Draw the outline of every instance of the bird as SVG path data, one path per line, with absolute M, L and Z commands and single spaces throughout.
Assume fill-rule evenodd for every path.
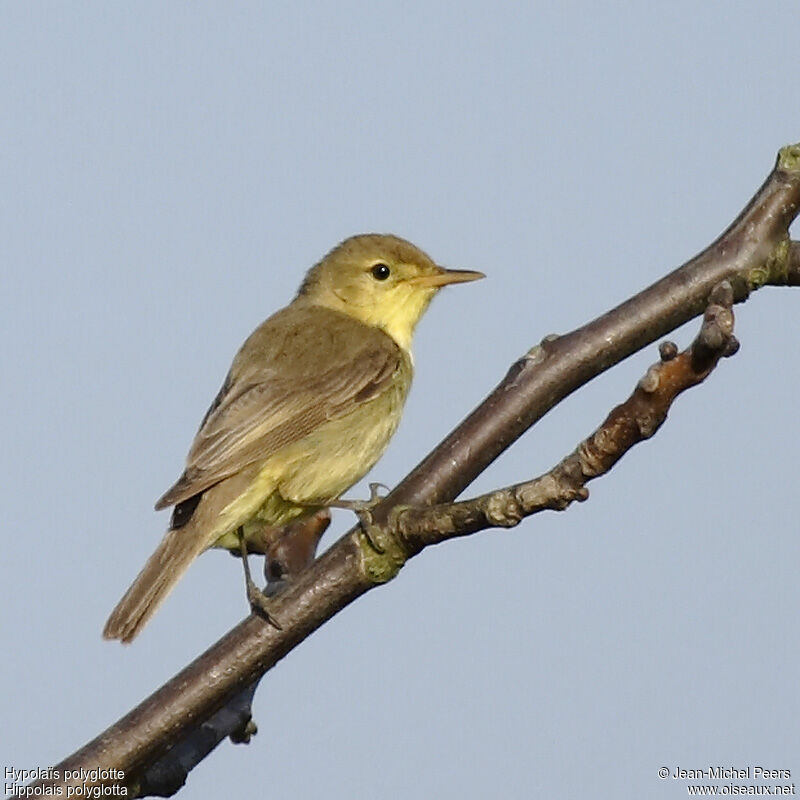
M 392 234 L 361 234 L 343 240 L 308 271 L 294 299 L 257 327 L 240 348 L 218 394 L 202 420 L 187 457 L 185 469 L 174 485 L 155 503 L 156 510 L 173 507 L 169 527 L 160 544 L 112 612 L 103 630 L 104 638 L 132 642 L 197 556 L 211 547 L 225 548 L 243 557 L 248 588 L 253 587 L 247 564 L 247 552 L 264 552 L 264 531 L 273 531 L 331 505 L 376 464 L 398 426 L 414 372 L 411 345 L 414 328 L 441 287 L 485 278 L 482 272 L 442 268 L 417 246 Z

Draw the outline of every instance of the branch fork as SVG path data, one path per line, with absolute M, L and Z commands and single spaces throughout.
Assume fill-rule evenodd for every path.
M 653 436 L 665 421 L 670 407 L 680 393 L 704 381 L 722 358 L 733 355 L 740 347 L 733 333 L 733 288 L 725 280 L 712 290 L 699 333 L 688 348 L 680 354 L 673 342 L 663 342 L 659 349 L 661 360 L 649 368 L 627 400 L 613 409 L 601 425 L 550 471 L 534 479 L 491 492 L 469 500 L 426 507 L 395 507 L 383 526 L 372 526 L 371 536 L 379 535 L 381 541 L 392 541 L 393 558 L 387 559 L 381 583 L 397 564 L 396 552 L 413 555 L 427 546 L 489 528 L 508 528 L 516 526 L 525 518 L 546 509 L 563 510 L 576 501 L 581 502 L 588 498 L 587 482 L 606 473 L 636 444 Z M 370 567 L 373 571 L 380 554 L 370 556 Z

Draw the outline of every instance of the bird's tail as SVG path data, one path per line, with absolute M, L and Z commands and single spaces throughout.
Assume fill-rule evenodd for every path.
M 118 639 L 125 643 L 132 641 L 153 615 L 192 562 L 209 545 L 204 536 L 199 536 L 191 520 L 186 526 L 168 531 L 135 580 L 112 612 L 103 630 L 103 637 L 107 639 Z

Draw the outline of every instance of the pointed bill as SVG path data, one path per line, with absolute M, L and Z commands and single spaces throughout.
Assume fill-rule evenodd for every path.
M 422 286 L 436 288 L 451 284 L 469 282 L 481 279 L 485 277 L 483 273 L 476 271 L 439 268 L 441 271 L 433 274 L 417 276 L 408 280 L 408 283 L 418 286 Z

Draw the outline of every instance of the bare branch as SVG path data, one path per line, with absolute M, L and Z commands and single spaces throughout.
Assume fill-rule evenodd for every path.
M 228 737 L 235 743 L 249 743 L 251 737 L 257 733 L 257 727 L 252 719 L 252 701 L 260 678 L 232 698 L 208 719 L 202 720 L 194 727 L 188 730 L 157 760 L 148 767 L 138 780 L 138 795 L 143 796 L 171 796 L 183 786 L 190 771 Z M 287 579 L 293 578 L 313 561 L 318 543 L 330 523 L 330 513 L 326 508 L 308 518 L 294 521 L 285 527 L 277 540 L 265 542 L 261 550 L 265 555 L 265 574 L 268 580 L 266 593 L 271 596 L 285 587 Z M 270 531 L 267 539 L 274 539 L 274 531 Z
M 796 247 L 790 247 L 788 228 L 800 209 L 800 144 L 781 149 L 775 168 L 738 218 L 712 245 L 670 275 L 594 321 L 566 335 L 547 339 L 516 362 L 498 386 L 374 511 L 375 525 L 385 525 L 395 505 L 419 506 L 451 501 L 506 448 L 562 399 L 605 370 L 704 311 L 714 287 L 727 280 L 732 288 L 734 302 L 742 302 L 759 286 L 796 284 Z M 242 691 L 319 626 L 374 585 L 393 578 L 407 559 L 417 553 L 424 544 L 408 542 L 377 555 L 358 533 L 348 533 L 272 600 L 283 629 L 279 631 L 251 615 L 181 672 L 113 726 L 54 768 L 60 777 L 33 786 L 100 785 L 126 784 L 134 789 L 142 774 L 172 746 Z M 98 776 L 96 781 L 63 779 L 66 770 L 120 770 L 124 779 Z
M 514 527 L 526 517 L 544 510 L 564 510 L 573 502 L 588 499 L 587 482 L 606 473 L 636 444 L 653 436 L 666 419 L 670 407 L 680 393 L 702 382 L 713 370 L 720 358 L 732 355 L 738 350 L 738 343 L 733 334 L 732 287 L 725 281 L 713 291 L 699 333 L 689 348 L 680 354 L 672 342 L 663 342 L 660 348 L 661 361 L 651 367 L 628 399 L 613 409 L 601 426 L 549 472 L 532 480 L 488 493 L 470 500 L 428 507 L 398 507 L 392 514 L 382 536 L 400 537 L 411 551 L 493 527 Z
M 741 302 L 763 284 L 786 285 L 789 247 L 788 228 L 800 207 L 800 182 L 799 145 L 781 149 L 775 169 L 733 224 L 707 249 L 664 278 L 592 322 L 564 336 L 546 340 L 511 367 L 509 373 L 492 394 L 387 497 L 386 510 L 397 504 L 413 505 L 445 501 L 457 495 L 524 431 L 564 398 L 592 378 L 703 312 L 712 288 L 727 279 L 734 289 L 734 302 Z

